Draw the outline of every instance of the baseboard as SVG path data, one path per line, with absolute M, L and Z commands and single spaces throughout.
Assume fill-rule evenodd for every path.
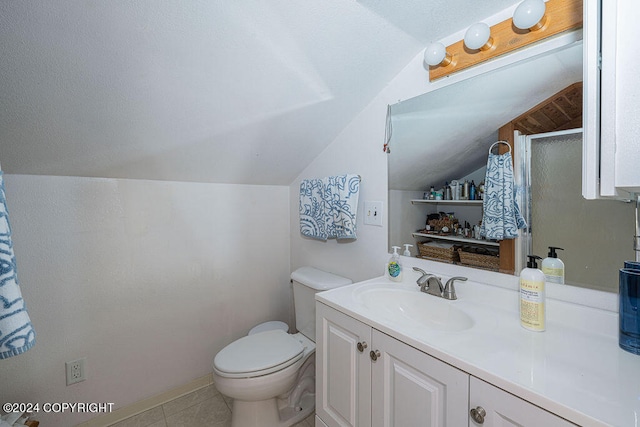
M 77 425 L 77 427 L 106 427 L 128 418 L 146 411 L 180 397 L 208 386 L 213 383 L 212 375 L 209 374 L 192 381 L 184 385 L 152 397 L 139 401 L 127 406 L 123 407 L 103 416 L 97 417 Z

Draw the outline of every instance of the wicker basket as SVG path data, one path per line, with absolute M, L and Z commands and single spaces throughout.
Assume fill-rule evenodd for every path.
M 459 220 L 455 218 L 451 218 L 447 217 L 446 218 L 429 220 L 428 223 L 432 230 L 438 231 L 442 230 L 443 227 L 447 227 L 450 230 L 452 230 L 455 224 L 459 223 Z
M 476 267 L 478 267 L 494 271 L 498 271 L 500 264 L 500 260 L 499 256 L 492 255 L 488 254 L 482 254 L 465 251 L 463 248 L 459 248 L 458 253 L 460 260 L 460 264 Z
M 460 260 L 458 253 L 458 249 L 460 249 L 460 246 L 455 245 L 450 248 L 443 248 L 429 245 L 430 241 L 426 242 L 422 242 L 417 244 L 419 252 L 421 257 L 450 263 L 459 262 Z

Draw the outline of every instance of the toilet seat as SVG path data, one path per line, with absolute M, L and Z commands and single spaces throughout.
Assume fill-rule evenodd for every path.
M 217 354 L 214 359 L 214 370 L 218 375 L 229 378 L 250 378 L 269 374 L 284 369 L 302 359 L 305 348 L 300 341 L 282 330 L 272 330 L 257 333 L 243 337 L 228 345 Z

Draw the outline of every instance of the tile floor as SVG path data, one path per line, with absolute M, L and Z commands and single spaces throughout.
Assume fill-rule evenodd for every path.
M 225 397 L 218 392 L 213 384 L 206 387 L 158 406 L 147 411 L 114 424 L 110 427 L 231 427 L 231 399 Z M 314 427 L 314 414 L 298 423 L 293 427 Z

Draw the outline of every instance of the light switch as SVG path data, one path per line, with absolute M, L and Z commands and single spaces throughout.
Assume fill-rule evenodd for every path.
M 377 201 L 368 201 L 364 203 L 364 224 L 371 225 L 382 226 L 382 216 L 383 202 Z

